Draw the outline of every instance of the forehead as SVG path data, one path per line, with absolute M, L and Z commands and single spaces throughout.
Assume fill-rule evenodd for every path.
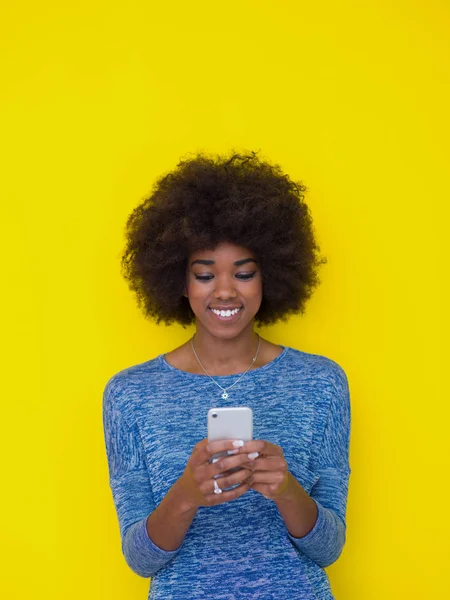
M 250 258 L 256 259 L 256 257 L 252 251 L 244 247 L 227 242 L 223 242 L 213 249 L 205 249 L 194 252 L 189 257 L 189 263 L 195 260 L 211 260 L 215 262 L 234 262 L 241 259 Z

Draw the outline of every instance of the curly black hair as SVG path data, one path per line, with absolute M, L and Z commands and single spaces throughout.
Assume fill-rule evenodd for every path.
M 308 189 L 300 182 L 293 182 L 280 168 L 260 159 L 257 152 L 239 153 L 233 152 L 229 155 L 212 157 L 200 152 L 191 159 L 180 161 L 175 169 L 157 179 L 151 194 L 129 216 L 125 227 L 126 245 L 121 262 L 123 275 L 146 317 L 169 324 L 175 321 L 185 326 L 194 322 L 195 317 L 188 300 L 183 294 L 189 255 L 199 250 L 214 249 L 222 242 L 229 242 L 247 248 L 255 254 L 260 264 L 263 284 L 263 300 L 254 321 L 259 324 L 272 324 L 295 313 L 304 313 L 306 301 L 320 282 L 317 272 L 319 266 L 328 261 L 318 255 L 320 249 L 316 242 L 309 208 L 304 201 L 304 192 Z

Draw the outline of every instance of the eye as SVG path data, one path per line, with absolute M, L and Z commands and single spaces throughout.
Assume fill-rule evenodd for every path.
M 213 275 L 198 275 L 194 274 L 195 279 L 199 281 L 205 282 L 210 281 L 213 277 Z
M 240 273 L 236 274 L 236 278 L 244 281 L 249 280 L 253 278 L 256 272 L 257 271 L 250 273 Z

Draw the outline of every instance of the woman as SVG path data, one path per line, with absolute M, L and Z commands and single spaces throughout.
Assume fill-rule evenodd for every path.
M 195 324 L 195 334 L 186 343 L 168 353 L 120 371 L 109 379 L 104 391 L 103 418 L 111 488 L 118 517 L 124 557 L 132 570 L 143 577 L 152 577 L 149 599 L 199 600 L 206 599 L 308 600 L 333 598 L 324 568 L 338 559 L 345 541 L 349 462 L 350 407 L 348 383 L 344 370 L 331 359 L 269 342 L 254 332 L 255 323 L 270 324 L 304 310 L 304 305 L 319 282 L 316 270 L 326 260 L 319 257 L 309 210 L 304 200 L 305 187 L 253 154 L 213 158 L 202 155 L 180 162 L 174 171 L 160 178 L 149 198 L 133 211 L 127 222 L 127 245 L 122 261 L 124 275 L 146 316 L 168 323 Z M 210 407 L 250 406 L 254 415 L 254 441 L 230 440 L 207 443 L 205 418 Z M 211 463 L 212 454 L 227 450 L 227 457 Z

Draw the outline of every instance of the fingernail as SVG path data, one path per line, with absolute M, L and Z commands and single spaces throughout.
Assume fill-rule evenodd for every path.
M 216 457 L 212 459 L 211 462 L 213 464 L 219 461 L 221 459 L 218 457 Z
M 248 454 L 248 458 L 249 460 L 253 460 L 257 458 L 259 456 L 259 452 L 253 452 Z
M 239 453 L 239 449 L 235 449 L 237 450 L 228 450 L 227 453 L 229 455 L 234 455 Z
M 243 446 L 244 445 L 244 441 L 240 440 L 236 440 L 232 442 L 233 447 L 235 448 L 239 448 Z

